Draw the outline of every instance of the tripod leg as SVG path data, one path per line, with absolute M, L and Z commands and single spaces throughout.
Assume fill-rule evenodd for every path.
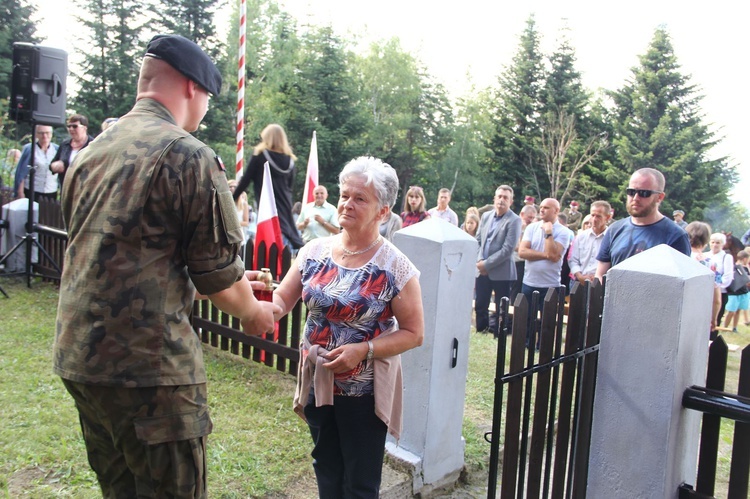
M 37 238 L 33 238 L 34 243 L 47 259 L 54 267 L 57 271 L 57 272 L 61 274 L 62 272 L 61 268 L 58 266 L 54 259 L 46 250 L 38 240 Z

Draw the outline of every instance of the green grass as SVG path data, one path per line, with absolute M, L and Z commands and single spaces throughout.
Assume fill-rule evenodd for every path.
M 52 373 L 51 349 L 53 344 L 57 291 L 53 285 L 34 283 L 30 290 L 19 280 L 1 279 L 0 283 L 12 299 L 0 298 L 0 398 L 0 416 L 5 423 L 0 426 L 0 494 L 9 497 L 100 497 L 99 488 L 87 462 L 75 408 L 59 378 Z M 209 401 L 215 428 L 208 441 L 209 485 L 212 497 L 266 497 L 281 493 L 298 481 L 312 476 L 309 434 L 306 425 L 290 410 L 295 378 L 213 348 L 205 348 L 209 382 Z
M 30 290 L 21 279 L 0 278 L 0 285 L 11 295 L 10 300 L 0 296 L 0 415 L 4 423 L 0 428 L 0 497 L 55 497 L 90 498 L 101 497 L 94 475 L 89 469 L 73 403 L 58 377 L 52 374 L 51 354 L 57 303 L 57 289 L 53 285 L 34 282 Z M 209 380 L 209 402 L 215 430 L 208 439 L 209 488 L 211 497 L 232 498 L 260 497 L 301 498 L 300 491 L 314 492 L 314 479 L 309 454 L 311 447 L 307 426 L 290 410 L 294 388 L 294 377 L 216 349 L 206 346 L 205 355 Z M 489 462 L 489 445 L 484 438 L 491 425 L 497 343 L 492 336 L 471 333 L 464 420 L 467 475 L 481 481 Z M 734 424 L 726 420 L 722 423 L 717 498 L 725 493 Z M 736 391 L 740 350 L 730 352 L 730 366 L 727 376 L 727 391 Z M 750 343 L 750 327 L 740 326 L 739 334 L 725 333 L 726 342 L 743 346 Z

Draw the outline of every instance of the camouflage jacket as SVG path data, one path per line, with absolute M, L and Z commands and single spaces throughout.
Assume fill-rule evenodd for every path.
M 238 254 L 243 237 L 222 165 L 212 150 L 176 125 L 169 111 L 155 100 L 143 99 L 126 115 L 79 154 L 67 174 L 62 193 L 62 210 L 69 237 L 61 281 L 54 350 L 54 372 L 63 378 L 84 383 L 133 387 L 203 383 L 206 379 L 200 340 L 189 321 L 196 288 L 206 295 L 226 289 L 243 276 L 243 266 Z

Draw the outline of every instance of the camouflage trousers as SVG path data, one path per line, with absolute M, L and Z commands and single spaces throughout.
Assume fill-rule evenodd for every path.
M 208 412 L 206 384 L 130 388 L 90 385 L 63 379 L 64 385 L 75 401 L 91 468 L 95 472 L 105 498 L 206 498 L 206 462 L 205 449 L 207 435 L 211 433 L 212 425 Z

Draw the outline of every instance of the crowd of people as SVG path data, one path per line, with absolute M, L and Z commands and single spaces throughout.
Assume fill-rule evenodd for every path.
M 726 309 L 725 325 L 736 327 L 741 313 L 747 325 L 748 287 L 736 286 L 748 264 L 748 251 L 701 222 L 686 223 L 678 209 L 672 221 L 658 210 L 667 192 L 663 174 L 652 168 L 641 169 L 632 174 L 625 192 L 628 217 L 614 221 L 611 206 L 604 200 L 591 201 L 587 215 L 576 200 L 562 210 L 558 199 L 527 196 L 515 214 L 513 187 L 498 185 L 491 205 L 468 208 L 462 222 L 450 206 L 452 191 L 442 187 L 431 210 L 422 186 L 406 187 L 400 215 L 392 211 L 401 187 L 394 169 L 377 158 L 359 156 L 348 163 L 339 174 L 339 200 L 331 205 L 326 186 L 315 186 L 313 202 L 295 208 L 291 197 L 296 159 L 282 126 L 267 125 L 240 179 L 228 181 L 222 163 L 210 148 L 192 136 L 208 110 L 209 96 L 221 92 L 221 74 L 207 54 L 193 42 L 178 35 L 157 35 L 147 45 L 138 79 L 136 105 L 123 117 L 104 120 L 101 137 L 91 138 L 86 117 L 77 113 L 66 120 L 69 137 L 58 146 L 52 143 L 50 127 L 37 126 L 34 143 L 20 151 L 14 191 L 18 197 L 29 197 L 32 177 L 36 196 L 60 197 L 69 238 L 61 280 L 53 366 L 77 407 L 89 462 L 106 497 L 206 497 L 206 437 L 212 432 L 201 343 L 189 322 L 193 300 L 204 297 L 238 320 L 246 335 L 265 334 L 302 299 L 307 309 L 293 409 L 307 422 L 312 440 L 312 458 L 320 497 L 378 497 L 386 435 L 400 436 L 402 403 L 400 353 L 421 346 L 425 332 L 418 269 L 390 240 L 397 230 L 432 219 L 459 227 L 478 242 L 475 289 L 476 330 L 499 334 L 489 311 L 491 303 L 522 293 L 527 299 L 563 284 L 601 279 L 611 266 L 659 244 L 666 244 L 706 265 L 716 275 L 711 331 L 719 327 Z M 265 164 L 269 165 L 283 240 L 297 255 L 269 303 L 254 298 L 256 271 L 244 271 L 241 249 L 253 236 L 254 216 L 246 191 L 253 182 L 256 201 L 260 196 Z

